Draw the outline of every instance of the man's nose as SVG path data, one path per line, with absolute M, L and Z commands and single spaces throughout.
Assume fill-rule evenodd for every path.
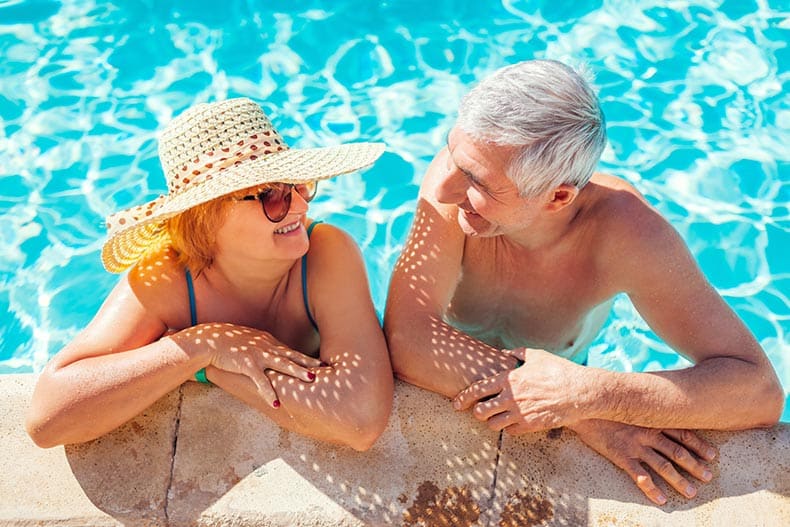
M 463 202 L 466 198 L 466 193 L 468 186 L 466 178 L 462 172 L 455 165 L 449 165 L 443 172 L 436 191 L 436 197 L 439 202 L 449 204 L 457 204 Z

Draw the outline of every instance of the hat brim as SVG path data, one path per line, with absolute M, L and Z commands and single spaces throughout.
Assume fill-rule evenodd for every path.
M 385 145 L 381 143 L 352 143 L 335 146 L 306 149 L 291 149 L 244 162 L 215 173 L 209 178 L 176 194 L 163 196 L 145 204 L 122 211 L 109 217 L 110 232 L 100 254 L 105 269 L 114 273 L 122 272 L 137 262 L 150 247 L 160 242 L 166 234 L 164 224 L 166 220 L 196 206 L 244 189 L 270 183 L 299 183 L 327 179 L 366 168 L 374 163 L 384 151 Z M 113 219 L 124 215 L 125 224 L 118 227 Z

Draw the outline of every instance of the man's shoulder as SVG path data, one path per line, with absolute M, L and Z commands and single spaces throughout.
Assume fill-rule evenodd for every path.
M 595 218 L 608 230 L 613 229 L 631 229 L 639 227 L 643 228 L 667 223 L 660 214 L 637 189 L 634 185 L 622 178 L 607 174 L 596 173 L 588 184 L 591 196 L 589 205 Z
M 594 185 L 595 196 L 591 203 L 592 215 L 595 219 L 597 236 L 593 236 L 597 254 L 609 265 L 618 262 L 610 268 L 616 268 L 628 262 L 638 262 L 645 258 L 673 253 L 683 245 L 681 238 L 666 218 L 629 182 L 621 178 L 604 174 L 596 174 L 590 183 Z
M 635 186 L 623 178 L 609 174 L 601 173 L 595 173 L 588 183 L 588 187 L 595 192 L 595 197 L 596 201 L 608 206 L 615 206 L 619 212 L 619 207 L 630 207 L 649 206 L 648 202 Z

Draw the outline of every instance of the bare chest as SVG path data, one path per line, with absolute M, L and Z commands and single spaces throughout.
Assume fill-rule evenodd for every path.
M 589 312 L 598 304 L 606 299 L 606 293 L 598 287 L 594 269 L 585 258 L 569 253 L 518 258 L 492 249 L 486 241 L 469 243 L 465 252 L 462 273 L 447 313 L 449 322 L 473 336 L 496 347 L 510 348 L 522 346 L 537 347 L 554 351 L 566 349 L 574 344 Z

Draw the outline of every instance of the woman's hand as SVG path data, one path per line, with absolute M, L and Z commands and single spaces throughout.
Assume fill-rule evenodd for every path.
M 308 369 L 321 366 L 321 361 L 289 348 L 280 342 L 268 332 L 227 323 L 206 323 L 182 330 L 168 337 L 175 341 L 180 347 L 201 348 L 208 356 L 208 365 L 229 372 L 247 376 L 253 381 L 260 396 L 275 408 L 279 407 L 279 400 L 271 383 L 265 372 L 269 370 L 281 373 L 306 382 L 312 382 L 316 375 Z

